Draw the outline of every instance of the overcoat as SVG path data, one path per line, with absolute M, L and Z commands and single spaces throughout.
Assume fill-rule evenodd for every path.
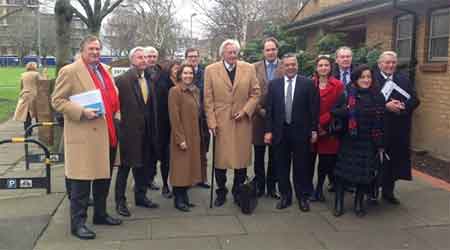
M 169 94 L 169 114 L 171 126 L 170 161 L 170 182 L 172 186 L 181 187 L 190 187 L 202 181 L 201 166 L 201 159 L 200 142 L 201 138 L 200 125 L 200 93 L 198 88 L 193 85 L 194 89 L 190 90 L 181 83 L 170 89 Z M 178 146 L 184 141 L 187 145 L 187 149 L 183 150 Z
M 65 174 L 69 179 L 84 180 L 106 179 L 110 178 L 110 148 L 106 118 L 103 116 L 93 120 L 88 120 L 82 119 L 83 106 L 69 100 L 70 96 L 97 89 L 84 62 L 80 58 L 73 63 L 66 66 L 61 69 L 55 83 L 55 88 L 51 98 L 52 105 L 56 111 L 61 112 L 64 116 L 64 135 L 65 157 Z M 111 75 L 110 76 L 116 92 L 117 90 Z
M 25 122 L 29 112 L 32 118 L 37 117 L 35 99 L 37 95 L 38 86 L 39 78 L 39 72 L 35 71 L 26 71 L 21 76 L 21 89 L 13 119 L 17 121 Z
M 265 59 L 254 64 L 258 81 L 260 87 L 261 95 L 254 115 L 253 116 L 253 133 L 252 144 L 261 146 L 265 145 L 264 141 L 265 123 L 265 100 L 267 95 L 269 80 L 268 82 L 267 75 Z M 278 62 L 274 77 L 274 79 L 281 77 L 283 75 L 281 63 L 279 59 Z
M 412 119 L 413 111 L 420 105 L 420 101 L 417 96 L 414 86 L 407 76 L 399 72 L 395 72 L 393 76 L 393 81 L 400 87 L 408 93 L 411 97 L 405 104 L 405 110 L 397 114 L 386 110 L 384 120 L 384 125 L 386 150 L 391 159 L 388 164 L 392 171 L 394 180 L 402 179 L 403 180 L 412 180 L 411 165 L 411 160 L 410 156 L 411 152 L 411 140 Z M 375 71 L 375 78 L 382 88 L 386 82 L 386 80 L 377 68 Z M 392 94 L 391 98 L 398 99 L 402 99 L 398 92 Z
M 238 169 L 245 168 L 249 165 L 251 160 L 252 126 L 252 117 L 259 99 L 260 94 L 260 90 L 254 66 L 248 63 L 241 61 L 236 62 L 236 70 L 234 82 L 231 81 L 226 69 L 223 61 L 219 61 L 208 66 L 205 71 L 204 103 L 208 126 L 210 128 L 217 128 L 215 159 L 215 167 L 221 169 Z M 233 115 L 241 111 L 247 113 L 243 118 L 237 121 L 233 119 Z
M 148 85 L 148 92 L 147 103 L 144 102 L 139 84 L 138 73 L 135 68 L 130 68 L 128 71 L 115 78 L 115 80 L 119 93 L 121 116 L 119 141 L 121 146 L 120 153 L 122 164 L 129 167 L 140 167 L 145 164 L 143 154 L 153 154 L 152 158 L 156 160 L 156 156 L 159 142 L 158 139 L 159 133 L 157 133 L 157 99 L 154 82 L 151 81 L 148 73 L 144 76 Z M 148 148 L 153 150 L 143 153 L 144 143 L 151 144 Z

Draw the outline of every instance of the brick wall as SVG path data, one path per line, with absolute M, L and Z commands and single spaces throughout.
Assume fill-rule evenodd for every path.
M 434 156 L 448 160 L 450 160 L 450 68 L 447 63 L 447 70 L 444 72 L 424 72 L 420 69 L 420 65 L 427 63 L 427 30 L 428 23 L 427 10 L 422 10 L 419 19 L 419 23 L 417 41 L 418 63 L 416 87 L 418 94 L 421 99 L 421 105 L 416 112 L 413 122 L 414 126 L 413 136 L 412 137 L 414 146 L 428 151 Z M 450 47 L 450 39 L 449 41 L 449 49 Z

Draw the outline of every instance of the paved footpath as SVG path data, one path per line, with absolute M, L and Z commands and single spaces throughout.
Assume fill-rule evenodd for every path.
M 382 202 L 378 207 L 369 207 L 366 218 L 357 218 L 351 211 L 352 205 L 351 194 L 346 199 L 346 212 L 340 219 L 331 215 L 332 199 L 331 194 L 326 194 L 327 200 L 326 204 L 313 204 L 311 213 L 302 213 L 296 204 L 286 210 L 280 211 L 275 209 L 275 201 L 267 198 L 260 199 L 254 215 L 244 215 L 234 207 L 230 194 L 225 207 L 209 209 L 209 190 L 195 188 L 190 191 L 192 201 L 198 205 L 189 213 L 179 212 L 173 208 L 173 201 L 164 199 L 158 191 L 151 191 L 150 196 L 162 206 L 154 211 L 133 206 L 132 184 L 129 185 L 128 194 L 132 217 L 124 219 L 124 224 L 118 227 L 92 226 L 91 222 L 92 208 L 89 209 L 89 224 L 97 233 L 97 239 L 90 241 L 82 241 L 70 236 L 69 227 L 69 204 L 64 194 L 63 177 L 63 168 L 55 165 L 53 179 L 54 193 L 47 195 L 40 191 L 0 191 L 0 250 L 139 250 L 265 250 L 367 250 L 404 250 L 408 249 L 427 250 L 448 250 L 450 246 L 450 192 L 434 187 L 420 177 L 411 182 L 401 182 L 398 187 L 398 194 L 402 202 L 401 206 L 393 206 Z M 16 164 L 8 170 L 5 174 L 15 174 L 23 172 L 23 162 L 7 158 Z M 114 203 L 110 194 L 109 211 L 115 217 Z M 4 154 L 4 149 L 0 147 L 0 154 L 13 157 L 13 153 Z

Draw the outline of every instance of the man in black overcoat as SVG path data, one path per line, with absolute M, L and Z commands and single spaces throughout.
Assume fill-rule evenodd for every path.
M 385 127 L 385 139 L 386 151 L 390 159 L 384 167 L 382 177 L 382 195 L 383 199 L 392 204 L 399 204 L 399 201 L 394 194 L 395 182 L 398 180 L 412 180 L 410 153 L 410 137 L 411 132 L 413 111 L 419 106 L 420 102 L 418 98 L 413 84 L 406 75 L 397 71 L 397 54 L 392 51 L 386 51 L 381 54 L 378 61 L 378 68 L 375 72 L 375 79 L 380 85 L 381 89 L 386 101 L 386 110 L 384 119 Z

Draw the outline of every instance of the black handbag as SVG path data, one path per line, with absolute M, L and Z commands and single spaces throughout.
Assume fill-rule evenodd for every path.
M 253 178 L 250 182 L 248 178 L 247 179 L 244 183 L 240 185 L 237 191 L 238 201 L 238 205 L 241 209 L 242 213 L 247 214 L 252 214 L 255 209 L 257 205 L 258 200 L 257 193 L 258 188 L 257 185 L 256 178 Z

